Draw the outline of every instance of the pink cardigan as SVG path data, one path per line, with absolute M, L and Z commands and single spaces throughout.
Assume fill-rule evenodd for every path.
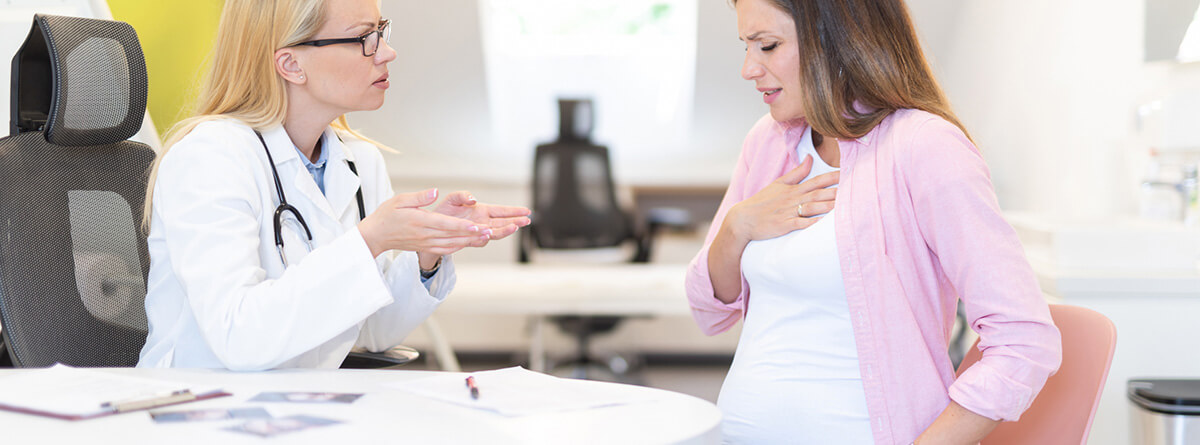
M 1061 339 L 1013 228 L 1002 218 L 985 163 L 977 149 L 956 126 L 933 114 L 915 110 L 897 110 L 863 138 L 840 141 L 841 173 L 836 202 L 835 234 L 873 432 L 876 444 L 910 443 L 934 420 L 952 399 L 972 412 L 997 420 L 1017 420 L 1061 362 Z M 785 125 L 764 116 L 745 139 L 730 185 L 710 229 L 705 246 L 691 262 L 686 279 L 686 289 L 695 320 L 707 335 L 727 331 L 745 314 L 750 293 L 743 276 L 742 290 L 736 301 L 726 305 L 715 298 L 707 268 L 709 247 L 729 209 L 798 165 L 795 148 L 807 124 Z M 983 359 L 957 379 L 947 351 L 958 298 L 962 297 L 970 325 L 979 335 Z

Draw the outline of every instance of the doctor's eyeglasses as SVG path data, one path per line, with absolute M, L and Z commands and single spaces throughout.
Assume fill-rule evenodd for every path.
M 375 55 L 380 45 L 380 41 L 390 42 L 390 20 L 384 19 L 379 24 L 377 29 L 358 37 L 352 38 L 321 39 L 297 43 L 291 46 L 296 46 L 307 45 L 319 47 L 336 44 L 353 43 L 360 43 L 362 46 L 362 52 L 365 57 L 370 57 Z

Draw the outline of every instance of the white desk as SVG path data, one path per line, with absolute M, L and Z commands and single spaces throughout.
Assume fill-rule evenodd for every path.
M 636 264 L 624 263 L 602 264 L 511 264 L 465 263 L 458 266 L 459 273 L 455 287 L 438 312 L 530 315 L 533 329 L 530 345 L 531 369 L 545 371 L 544 325 L 546 317 L 555 315 L 640 316 L 673 315 L 688 316 L 690 312 L 684 288 L 685 264 Z
M 268 439 L 221 429 L 243 421 L 235 420 L 156 425 L 145 411 L 74 422 L 0 411 L 0 434 L 3 443 L 219 444 L 301 443 L 327 445 L 345 443 L 485 443 L 489 444 L 586 443 L 606 444 L 647 443 L 718 443 L 720 414 L 715 405 L 691 396 L 649 388 L 636 389 L 653 392 L 659 401 L 540 415 L 508 417 L 425 398 L 383 386 L 387 383 L 431 376 L 433 371 L 361 370 L 293 370 L 252 373 L 189 369 L 103 369 L 108 372 L 196 384 L 214 384 L 234 395 L 164 408 L 170 410 L 263 406 L 275 417 L 300 414 L 340 420 L 345 423 L 287 434 Z M 367 393 L 353 404 L 301 404 L 245 402 L 262 391 L 298 391 Z M 575 381 L 580 385 L 617 385 L 612 383 Z M 0 377 L 29 370 L 0 370 Z

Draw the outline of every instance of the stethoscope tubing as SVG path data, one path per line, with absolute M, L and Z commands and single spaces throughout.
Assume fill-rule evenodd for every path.
M 268 147 L 261 133 L 256 130 L 255 132 L 267 155 L 279 200 L 279 204 L 273 214 L 273 229 L 276 249 L 285 268 L 289 265 L 284 252 L 284 244 L 282 234 L 282 221 L 285 211 L 293 214 L 305 232 L 307 244 L 311 252 L 313 235 L 299 210 L 287 203 L 278 172 Z M 365 219 L 365 208 L 361 185 L 356 194 L 360 220 Z M 350 170 L 357 175 L 357 171 L 354 163 L 348 161 Z

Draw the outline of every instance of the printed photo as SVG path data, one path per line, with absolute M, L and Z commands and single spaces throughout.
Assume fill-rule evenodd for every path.
M 254 435 L 266 438 L 316 427 L 321 427 L 341 423 L 341 421 L 314 417 L 297 415 L 279 418 L 253 420 L 237 426 L 226 428 L 226 430 Z
M 156 423 L 210 421 L 236 419 L 267 419 L 271 418 L 270 414 L 263 408 L 212 409 L 184 411 L 162 412 L 151 412 L 150 415 Z
M 353 402 L 364 394 L 320 392 L 263 392 L 248 401 L 254 402 L 273 402 L 296 403 L 343 403 L 347 404 Z

